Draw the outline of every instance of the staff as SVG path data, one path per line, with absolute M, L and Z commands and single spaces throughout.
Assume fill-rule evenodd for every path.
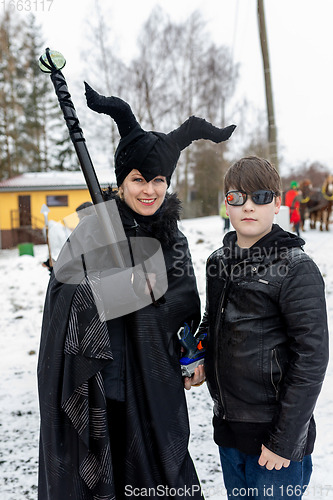
M 48 248 L 49 256 L 49 265 L 52 269 L 53 263 L 51 251 L 51 248 L 49 238 L 49 231 L 48 214 L 50 210 L 49 209 L 47 205 L 43 204 L 41 208 L 41 212 L 44 216 L 45 223 L 46 237 L 47 244 Z
M 67 125 L 71 139 L 73 143 L 90 193 L 91 198 L 95 206 L 97 214 L 109 243 L 115 260 L 116 266 L 121 268 L 125 266 L 124 258 L 118 246 L 117 238 L 104 202 L 103 196 L 90 155 L 89 154 L 80 124 L 70 94 L 68 90 L 67 83 L 61 71 L 66 63 L 64 56 L 60 53 L 46 48 L 45 53 L 40 57 L 39 62 L 40 69 L 45 73 L 49 73 Z

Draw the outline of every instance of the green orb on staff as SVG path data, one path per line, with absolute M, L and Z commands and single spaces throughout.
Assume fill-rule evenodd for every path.
M 45 53 L 40 57 L 39 62 L 39 66 L 42 72 L 49 73 L 60 70 L 66 65 L 66 61 L 64 57 L 60 52 L 46 48 Z

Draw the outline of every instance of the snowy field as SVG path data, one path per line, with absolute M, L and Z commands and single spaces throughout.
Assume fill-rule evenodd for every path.
M 47 257 L 47 245 L 34 246 L 35 256 L 18 256 L 18 250 L 0 250 L 0 271 L 1 275 L 0 290 L 0 500 L 18 500 L 22 499 L 37 500 L 38 438 L 39 420 L 36 381 L 36 369 L 44 298 L 49 276 L 47 270 L 40 265 Z M 191 436 L 190 451 L 198 472 L 206 498 L 212 499 L 227 498 L 223 484 L 217 448 L 212 439 L 212 404 L 205 384 L 187 393 L 191 426 Z M 311 482 L 305 498 L 320 500 L 333 497 L 333 365 L 331 361 L 323 389 L 316 408 L 317 440 L 313 456 L 314 468 Z M 205 300 L 205 261 L 209 254 L 222 244 L 222 222 L 218 216 L 182 221 L 181 228 L 188 238 L 195 267 L 203 308 Z M 333 226 L 330 233 L 306 230 L 302 235 L 306 242 L 305 249 L 318 265 L 326 282 L 326 287 L 329 324 L 333 325 Z

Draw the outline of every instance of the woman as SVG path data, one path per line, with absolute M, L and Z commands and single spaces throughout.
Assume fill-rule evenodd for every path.
M 167 135 L 143 130 L 137 122 L 128 104 L 117 98 L 100 96 L 86 84 L 87 105 L 95 111 L 107 113 L 115 119 L 121 136 L 115 159 L 118 194 L 108 190 L 105 194 L 107 208 L 117 230 L 118 246 L 124 260 L 124 267 L 115 266 L 112 250 L 103 241 L 103 233 L 94 214 L 83 218 L 62 251 L 51 278 L 45 304 L 38 370 L 41 424 L 39 472 L 39 500 L 84 500 L 122 498 L 136 496 L 158 497 L 171 494 L 177 497 L 184 496 L 189 487 L 193 498 L 201 496 L 199 482 L 188 450 L 189 428 L 183 381 L 179 365 L 180 351 L 177 332 L 186 320 L 195 331 L 200 319 L 200 304 L 186 237 L 178 230 L 180 203 L 176 195 L 166 193 L 181 150 L 194 139 L 206 136 L 216 142 L 227 139 L 235 127 L 219 130 L 203 120 L 191 118 L 183 126 Z M 204 377 L 201 367 L 187 386 L 198 382 Z M 164 262 L 154 257 L 161 254 L 159 244 Z M 167 277 L 167 287 L 162 277 Z

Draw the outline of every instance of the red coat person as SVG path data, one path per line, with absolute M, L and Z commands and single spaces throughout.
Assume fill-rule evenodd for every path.
M 291 189 L 286 192 L 285 197 L 285 205 L 289 207 L 290 215 L 290 223 L 295 225 L 295 224 L 299 223 L 301 219 L 300 212 L 300 201 L 296 198 L 299 194 L 297 188 L 296 190 L 297 184 L 295 181 L 292 181 L 290 185 L 291 185 Z

